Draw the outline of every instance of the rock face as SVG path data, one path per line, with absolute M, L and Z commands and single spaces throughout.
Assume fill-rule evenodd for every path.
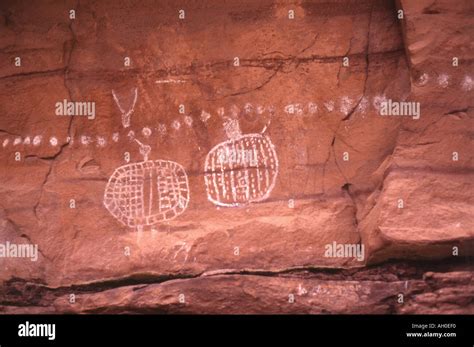
M 152 313 L 474 313 L 473 301 L 474 211 L 473 112 L 474 82 L 474 4 L 468 0 L 419 1 L 389 0 L 293 1 L 145 1 L 137 5 L 127 1 L 85 1 L 31 5 L 12 0 L 0 3 L 0 267 L 0 313 Z M 37 259 L 12 255 L 19 245 L 37 245 Z M 398 115 L 394 106 L 401 102 L 408 114 Z

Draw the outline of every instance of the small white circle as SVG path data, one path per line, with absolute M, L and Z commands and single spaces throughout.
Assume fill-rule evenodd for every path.
M 104 137 L 100 136 L 98 136 L 97 139 L 97 145 L 100 147 L 105 147 L 106 143 L 106 141 Z
M 186 116 L 184 120 L 187 126 L 191 127 L 193 122 L 193 121 L 192 117 L 188 116 Z
M 85 135 L 82 135 L 81 138 L 81 143 L 84 145 L 88 145 L 90 142 L 90 137 Z
M 152 130 L 150 128 L 146 127 L 145 126 L 142 130 L 142 132 L 143 136 L 147 137 L 151 136 L 152 132 Z
M 33 141 L 33 145 L 36 146 L 40 145 L 40 144 L 42 140 L 42 136 L 38 135 L 34 137 Z
M 181 126 L 181 123 L 177 120 L 176 120 L 172 123 L 172 127 L 176 130 L 179 130 Z

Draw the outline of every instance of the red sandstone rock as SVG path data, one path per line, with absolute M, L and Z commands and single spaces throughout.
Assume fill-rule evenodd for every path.
M 39 244 L 39 260 L 0 258 L 0 305 L 4 313 L 67 312 L 321 313 L 472 313 L 472 268 L 469 257 L 474 255 L 473 212 L 472 100 L 473 6 L 469 1 L 407 1 L 371 0 L 356 2 L 351 1 L 282 3 L 270 1 L 145 3 L 132 7 L 122 0 L 29 6 L 15 2 L 1 2 L 0 39 L 0 242 Z M 132 163 L 144 161 L 139 145 L 130 139 L 130 130 L 136 139 L 152 148 L 148 160 L 167 160 L 182 164 L 189 180 L 190 201 L 184 212 L 172 220 L 137 231 L 118 222 L 103 204 L 105 186 L 116 168 L 126 164 L 126 151 Z M 210 149 L 227 140 L 226 116 L 238 121 L 242 135 L 264 132 L 275 146 L 279 166 L 275 185 L 266 200 L 235 208 L 217 206 L 207 199 L 204 164 Z M 421 102 L 421 118 L 379 115 L 378 106 L 385 99 Z M 55 103 L 64 101 L 95 101 L 96 118 L 55 116 Z M 335 244 L 364 244 L 364 259 L 325 257 L 326 245 Z M 415 270 L 400 279 L 398 269 L 378 264 L 414 260 L 426 272 L 440 273 L 423 277 Z M 112 95 L 113 89 L 125 111 L 133 104 L 133 89 L 137 87 L 137 98 L 128 129 L 123 126 L 121 112 Z M 365 266 L 379 265 L 379 278 L 367 277 Z M 67 297 L 78 289 L 77 305 L 70 305 Z M 408 300 L 398 307 L 397 295 L 404 292 Z M 178 20 L 178 9 L 186 10 L 186 19 Z M 403 9 L 404 19 L 397 19 L 397 9 Z M 288 10 L 295 10 L 295 19 L 288 19 Z M 131 66 L 124 66 L 124 57 L 131 57 Z M 452 65 L 453 56 L 460 58 L 458 67 Z M 349 58 L 349 67 L 342 66 L 344 56 Z M 184 293 L 186 304 L 179 303 L 179 295 Z M 74 7 L 77 19 L 67 17 Z M 290 293 L 295 295 L 295 303 L 288 303 Z M 438 271 L 440 261 L 449 265 Z M 21 67 L 13 64 L 20 55 Z

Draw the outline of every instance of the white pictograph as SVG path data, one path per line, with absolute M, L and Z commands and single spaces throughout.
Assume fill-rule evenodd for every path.
M 424 73 L 418 78 L 417 83 L 419 86 L 423 86 L 427 84 L 430 79 L 430 76 L 426 73 Z
M 360 100 L 360 101 L 357 107 L 357 110 L 363 114 L 365 113 L 369 105 L 369 101 L 367 97 L 363 96 Z
M 189 202 L 189 186 L 187 174 L 182 166 L 175 162 L 164 160 L 147 160 L 151 148 L 135 139 L 140 146 L 140 152 L 144 157 L 144 161 L 125 165 L 117 168 L 110 178 L 106 187 L 104 195 L 104 205 L 114 217 L 124 224 L 130 227 L 135 227 L 139 230 L 146 226 L 151 226 L 161 222 L 171 220 L 184 212 Z
M 204 110 L 202 110 L 200 117 L 201 121 L 205 123 L 206 122 L 211 118 L 211 114 Z
M 130 122 L 131 116 L 134 112 L 134 108 L 136 104 L 138 96 L 137 88 L 134 88 L 133 93 L 133 100 L 127 112 L 122 106 L 114 90 L 112 90 L 112 93 L 114 100 L 118 107 L 122 115 L 122 124 L 124 128 L 126 128 L 130 126 Z
M 183 167 L 176 162 L 164 160 L 148 160 L 152 148 L 136 139 L 134 131 L 129 131 L 128 137 L 140 146 L 140 153 L 145 159 L 141 162 L 124 165 L 116 169 L 107 183 L 104 194 L 104 205 L 111 214 L 124 225 L 135 228 L 140 232 L 144 226 L 150 226 L 173 219 L 184 212 L 188 205 L 190 196 L 188 177 Z
M 158 84 L 166 84 L 173 83 L 180 84 L 178 83 L 183 83 L 187 82 L 185 80 L 173 79 L 166 79 L 162 80 L 156 80 L 155 83 Z
M 151 136 L 152 134 L 152 130 L 148 127 L 144 127 L 142 130 L 142 135 L 147 138 Z
M 316 103 L 310 102 L 307 105 L 308 111 L 310 114 L 314 114 L 318 112 L 318 105 Z
M 470 91 L 472 90 L 474 86 L 474 82 L 471 76 L 468 76 L 466 75 L 463 80 L 461 84 L 462 89 L 465 91 Z
M 179 130 L 181 126 L 181 124 L 178 120 L 174 120 L 172 124 L 172 126 L 175 130 Z
M 243 108 L 246 114 L 247 113 L 252 113 L 252 112 L 254 108 L 252 104 L 250 103 L 246 103 Z
M 193 118 L 190 116 L 185 116 L 184 120 L 185 124 L 189 127 L 192 127 L 193 122 Z
M 204 175 L 208 198 L 215 205 L 228 207 L 244 205 L 249 203 L 262 201 L 268 198 L 275 185 L 278 172 L 278 160 L 275 148 L 269 137 L 264 135 L 268 123 L 261 134 L 257 133 L 242 135 L 239 126 L 239 122 L 235 119 L 227 119 L 224 123 L 224 129 L 230 139 L 215 146 L 207 155 L 204 170 Z
M 35 136 L 33 140 L 33 144 L 34 146 L 38 146 L 40 145 L 42 140 L 42 136 L 40 135 L 36 135 L 38 136 Z
M 303 113 L 303 107 L 301 104 L 297 103 L 295 104 L 290 104 L 286 106 L 285 107 L 285 112 L 290 115 L 296 114 L 297 115 L 302 115 Z
M 101 136 L 97 136 L 96 142 L 98 147 L 104 148 L 107 144 L 107 142 L 105 138 L 106 137 Z
M 449 84 L 449 79 L 450 79 L 449 75 L 445 74 L 441 74 L 440 76 L 439 74 L 437 81 L 438 79 L 438 84 L 443 88 L 447 88 Z
M 219 107 L 217 110 L 217 114 L 222 117 L 223 117 L 225 112 L 224 107 Z
M 81 143 L 82 145 L 86 145 L 86 146 L 90 144 L 92 140 L 90 136 L 84 135 L 82 135 L 81 138 Z
M 334 110 L 335 106 L 335 105 L 334 101 L 330 100 L 324 103 L 324 105 L 325 107 L 328 112 L 332 112 Z
M 353 101 L 350 97 L 346 96 L 345 96 L 341 98 L 340 108 L 340 112 L 345 115 L 348 115 L 352 108 L 353 102 Z
M 165 136 L 167 132 L 167 128 L 165 124 L 159 124 L 157 130 L 158 128 L 158 131 L 161 137 Z
M 145 226 L 151 226 L 161 222 L 171 220 L 185 211 L 189 201 L 189 192 L 187 176 L 182 166 L 175 162 L 163 160 L 155 160 L 129 164 L 119 167 L 110 178 L 105 191 L 104 200 L 104 205 L 114 217 L 125 225 L 138 228 Z
M 381 105 L 387 102 L 387 99 L 385 95 L 378 95 L 374 97 L 373 96 L 373 101 L 372 103 L 374 107 L 377 111 L 380 111 Z

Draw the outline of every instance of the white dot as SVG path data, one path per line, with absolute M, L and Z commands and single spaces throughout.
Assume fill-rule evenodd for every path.
M 162 135 L 166 134 L 167 130 L 166 125 L 164 124 L 159 124 L 158 129 L 159 133 Z
M 444 88 L 448 87 L 449 83 L 449 76 L 445 74 L 442 74 L 438 76 L 438 84 L 443 88 Z
M 84 145 L 88 145 L 90 142 L 90 137 L 85 135 L 82 135 L 81 138 L 81 143 Z
M 200 118 L 203 123 L 204 121 L 204 123 L 208 121 L 211 116 L 209 113 L 203 110 L 202 110 Z
M 251 113 L 253 110 L 253 105 L 250 103 L 246 103 L 244 106 L 244 111 L 247 113 Z
M 375 96 L 373 99 L 373 105 L 375 109 L 380 110 L 382 104 L 387 102 L 386 96 L 384 95 L 380 96 L 379 94 L 379 96 Z
M 192 117 L 188 116 L 186 116 L 184 120 L 187 126 L 188 125 L 190 128 L 192 125 L 193 121 Z
M 106 143 L 106 141 L 104 137 L 100 136 L 98 136 L 97 139 L 97 146 L 101 147 L 105 147 Z
M 332 112 L 333 111 L 335 106 L 334 101 L 331 100 L 325 103 L 324 104 L 324 105 L 328 112 Z
M 318 109 L 318 108 L 317 104 L 313 103 L 314 102 L 309 102 L 307 106 L 308 108 L 308 112 L 312 114 L 317 113 Z
M 33 145 L 36 146 L 40 145 L 42 140 L 42 136 L 40 135 L 38 135 L 34 137 L 33 141 Z
M 147 137 L 151 136 L 152 132 L 152 130 L 150 128 L 146 127 L 145 126 L 142 130 L 142 132 L 143 136 Z
M 466 91 L 469 91 L 473 89 L 474 83 L 471 77 L 466 75 L 462 83 L 462 89 Z
M 8 145 L 9 141 L 9 139 L 5 139 L 3 142 L 3 147 L 6 147 Z
M 17 139 L 16 137 L 13 143 L 13 145 L 17 145 L 21 143 L 22 141 L 21 137 L 17 137 Z
M 172 124 L 172 126 L 175 130 L 179 130 L 181 126 L 181 123 L 179 121 L 175 120 Z
M 55 137 L 51 137 L 49 141 L 52 146 L 57 146 L 58 142 L 57 138 Z
M 425 73 L 424 73 L 419 77 L 418 82 L 418 84 L 421 86 L 423 86 L 427 84 L 429 80 L 429 75 Z
M 295 113 L 294 106 L 293 104 L 288 104 L 290 105 L 286 105 L 284 109 L 285 111 L 285 113 L 289 114 L 293 114 Z

